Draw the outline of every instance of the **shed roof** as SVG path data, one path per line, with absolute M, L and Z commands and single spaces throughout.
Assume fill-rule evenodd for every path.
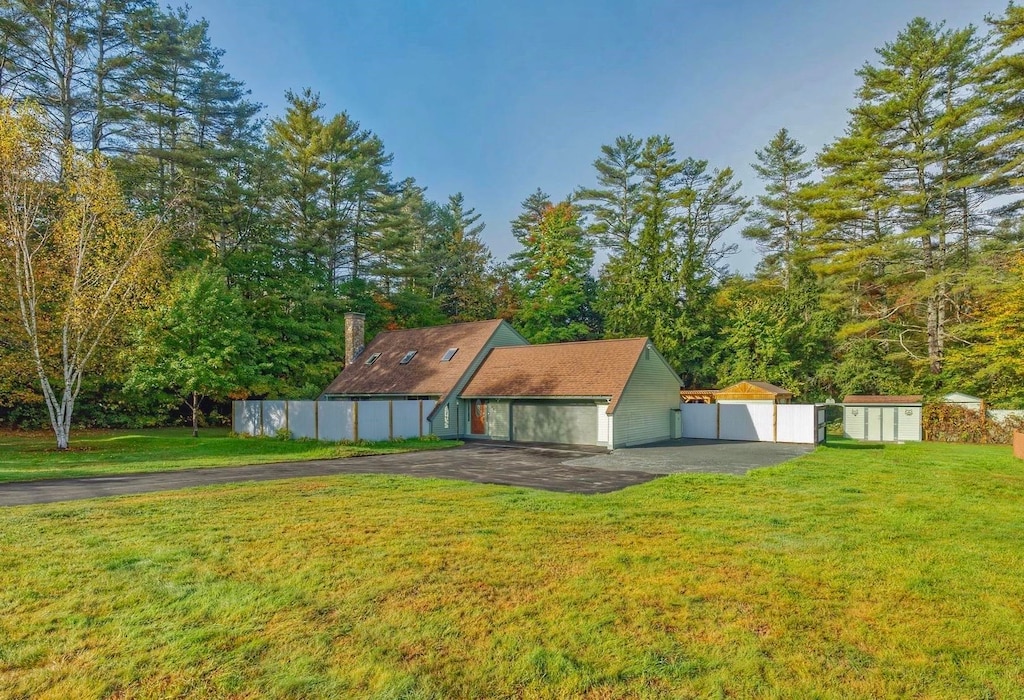
M 864 405 L 871 404 L 899 405 L 920 404 L 922 401 L 922 395 L 847 395 L 842 402 L 845 404 Z
M 767 382 L 747 380 L 722 389 L 715 392 L 717 397 L 722 398 L 762 398 L 767 399 L 792 398 L 793 394 L 788 390 Z
M 943 401 L 949 403 L 979 403 L 983 400 L 981 398 L 966 394 L 962 392 L 952 392 L 943 396 Z
M 491 398 L 495 397 L 530 398 L 609 397 L 608 413 L 613 413 L 635 367 L 648 343 L 646 337 L 493 348 L 460 394 L 466 398 Z
M 501 324 L 506 322 L 500 319 L 462 323 L 432 327 L 387 331 L 378 334 L 356 359 L 337 376 L 323 393 L 331 395 L 409 395 L 444 396 L 452 390 Z M 453 348 L 459 349 L 448 361 L 441 361 L 447 351 Z M 417 352 L 405 365 L 400 362 L 411 351 Z M 365 364 L 376 353 L 381 355 L 371 364 Z

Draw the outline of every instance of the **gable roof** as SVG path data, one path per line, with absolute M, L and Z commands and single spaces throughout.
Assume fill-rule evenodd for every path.
M 432 327 L 387 331 L 378 334 L 354 361 L 340 373 L 324 391 L 324 395 L 406 395 L 443 396 L 452 391 L 504 320 L 499 319 L 462 323 Z M 442 358 L 450 348 L 459 348 L 449 362 L 443 362 Z M 399 363 L 410 350 L 417 352 L 406 364 Z M 365 362 L 378 352 L 380 357 L 369 366 Z
M 898 405 L 921 404 L 923 396 L 919 395 L 847 395 L 842 402 L 845 404 L 857 404 L 861 405 L 874 404 Z
M 647 338 L 632 338 L 493 348 L 460 394 L 465 398 L 543 398 L 609 397 L 610 404 L 606 412 L 613 413 L 624 389 L 648 342 Z
M 942 398 L 944 402 L 951 403 L 979 403 L 983 400 L 979 397 L 974 396 L 961 392 L 953 392 L 944 395 Z
M 715 392 L 718 397 L 723 398 L 729 395 L 733 395 L 739 398 L 747 398 L 755 396 L 790 398 L 794 395 L 790 391 L 767 382 L 747 380 L 719 390 Z

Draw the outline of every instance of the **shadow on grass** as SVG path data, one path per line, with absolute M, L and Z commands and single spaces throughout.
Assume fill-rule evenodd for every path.
M 878 443 L 869 443 L 846 441 L 837 441 L 829 440 L 821 446 L 831 449 L 850 450 L 880 450 L 884 449 L 885 445 Z

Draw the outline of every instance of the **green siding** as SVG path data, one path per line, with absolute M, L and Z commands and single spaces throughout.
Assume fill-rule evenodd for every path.
M 487 438 L 497 440 L 502 440 L 506 441 L 510 439 L 509 427 L 510 423 L 509 419 L 510 401 L 491 400 L 487 402 L 486 411 Z
M 446 438 L 454 438 L 468 435 L 469 403 L 457 398 L 491 349 L 497 347 L 524 345 L 529 343 L 507 323 L 502 322 L 480 352 L 476 356 L 452 391 L 448 401 L 450 421 L 448 429 L 444 428 L 443 415 L 444 409 L 443 405 L 437 410 L 431 423 L 431 433 Z
M 597 407 L 593 401 L 587 402 L 548 400 L 516 401 L 512 410 L 512 431 L 514 441 L 549 443 L 572 445 L 598 445 L 598 424 Z
M 613 431 L 613 447 L 622 447 L 669 439 L 671 435 L 671 409 L 678 409 L 680 404 L 679 385 L 678 378 L 654 349 L 643 351 L 614 412 Z

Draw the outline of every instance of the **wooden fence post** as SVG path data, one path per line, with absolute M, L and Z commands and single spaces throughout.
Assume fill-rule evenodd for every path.
M 721 409 L 720 411 L 721 404 L 716 402 L 716 440 L 720 438 L 720 429 Z
M 778 424 L 777 426 L 778 412 L 778 403 L 773 401 L 773 444 L 778 442 L 777 436 L 777 432 Z
M 422 430 L 423 422 L 423 400 L 421 399 L 418 401 L 419 407 L 418 433 L 420 438 L 424 437 L 423 436 L 423 428 Z
M 988 440 L 987 425 L 987 405 L 984 399 L 980 403 L 980 412 L 981 434 L 981 443 L 986 444 Z
M 353 401 L 353 441 L 358 442 L 359 438 L 359 412 L 358 408 L 359 404 L 359 401 Z
M 389 409 L 389 440 L 394 440 L 393 421 L 393 407 L 394 403 L 393 399 L 388 401 Z

